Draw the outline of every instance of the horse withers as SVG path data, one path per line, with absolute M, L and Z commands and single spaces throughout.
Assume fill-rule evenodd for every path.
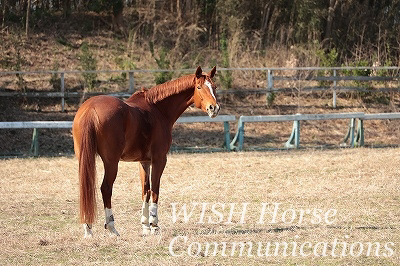
M 156 86 L 150 89 L 136 92 L 125 101 L 109 96 L 95 96 L 84 102 L 77 112 L 73 124 L 73 136 L 75 153 L 79 161 L 80 211 L 80 221 L 84 224 L 85 237 L 92 236 L 92 226 L 96 217 L 96 177 L 95 159 L 97 153 L 102 160 L 104 167 L 104 175 L 101 190 L 105 214 L 105 228 L 115 235 L 119 235 L 115 228 L 111 202 L 112 190 L 117 174 L 119 161 L 138 161 L 142 188 L 142 212 L 141 221 L 143 228 L 143 234 L 155 233 L 158 229 L 158 207 L 160 180 L 167 161 L 167 156 L 172 140 L 172 127 L 181 114 L 192 104 L 205 112 L 212 118 L 217 117 L 220 107 L 216 98 L 216 86 L 212 80 L 216 71 L 216 66 L 208 73 L 203 72 L 200 65 L 194 74 L 188 75 Z

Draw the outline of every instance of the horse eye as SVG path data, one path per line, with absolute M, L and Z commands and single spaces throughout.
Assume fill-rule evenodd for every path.
M 200 90 L 201 88 L 201 86 L 198 86 L 197 89 Z

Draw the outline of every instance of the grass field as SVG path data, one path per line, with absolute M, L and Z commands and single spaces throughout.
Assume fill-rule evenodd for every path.
M 159 209 L 161 233 L 155 236 L 142 237 L 140 221 L 141 198 L 137 163 L 120 163 L 119 172 L 113 194 L 113 210 L 120 237 L 110 237 L 104 229 L 100 193 L 98 204 L 99 214 L 92 239 L 83 239 L 83 228 L 78 222 L 78 195 L 77 160 L 72 157 L 64 157 L 29 159 L 9 159 L 0 161 L 0 209 L 1 213 L 0 234 L 0 265 L 31 264 L 40 265 L 71 264 L 166 265 L 253 265 L 268 263 L 290 265 L 298 264 L 313 265 L 398 265 L 400 261 L 400 149 L 362 149 L 315 150 L 231 153 L 183 154 L 170 154 L 161 182 Z M 178 213 L 185 204 L 189 212 L 197 202 L 191 216 L 184 220 L 182 214 L 173 213 L 173 205 Z M 98 184 L 102 180 L 103 168 L 98 160 Z

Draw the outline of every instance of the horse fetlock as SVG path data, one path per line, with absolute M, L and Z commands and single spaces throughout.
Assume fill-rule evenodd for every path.
M 149 219 L 149 224 L 155 226 L 157 226 L 158 222 L 158 217 L 156 216 L 150 216 Z
M 91 224 L 83 224 L 84 230 L 84 238 L 89 238 L 93 237 L 92 226 Z
M 147 217 L 143 215 L 142 215 L 141 219 L 141 223 L 144 225 L 148 225 L 149 223 L 149 219 L 148 215 Z

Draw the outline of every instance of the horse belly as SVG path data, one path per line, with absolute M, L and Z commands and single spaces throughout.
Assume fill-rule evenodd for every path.
M 125 137 L 125 147 L 122 155 L 120 160 L 129 161 L 151 161 L 151 143 L 150 130 L 142 127 L 138 127 L 135 131 L 127 129 Z M 133 131 L 137 134 L 132 134 Z
M 142 149 L 139 148 L 141 147 L 131 147 L 129 148 L 125 148 L 121 157 L 121 160 L 124 161 L 151 161 L 151 155 L 149 151 L 149 148 L 148 150 Z

